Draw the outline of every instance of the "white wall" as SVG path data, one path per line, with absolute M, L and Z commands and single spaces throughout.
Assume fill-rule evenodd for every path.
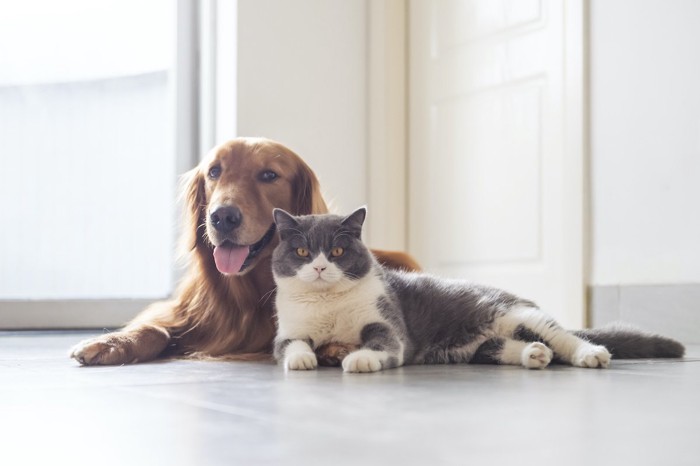
M 593 236 L 592 280 L 594 285 L 687 283 L 700 282 L 700 2 L 693 0 L 593 0 L 591 4 L 591 125 Z
M 334 205 L 339 212 L 349 211 L 367 202 L 367 29 L 367 3 L 362 1 L 322 0 L 238 0 L 238 134 L 242 136 L 262 136 L 277 140 L 288 146 L 305 159 L 318 175 L 327 198 L 334 200 Z

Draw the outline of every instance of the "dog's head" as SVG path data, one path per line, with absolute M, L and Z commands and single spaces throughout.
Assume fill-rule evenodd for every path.
M 327 208 L 320 193 L 317 178 L 300 157 L 282 145 L 266 139 L 254 138 L 239 138 L 213 148 L 196 168 L 185 174 L 185 198 L 188 220 L 185 225 L 184 244 L 189 250 L 198 250 L 203 254 L 212 254 L 219 272 L 226 274 L 242 274 L 253 268 L 260 259 L 270 255 L 276 241 L 272 212 L 273 208 L 281 208 L 297 215 L 326 212 Z

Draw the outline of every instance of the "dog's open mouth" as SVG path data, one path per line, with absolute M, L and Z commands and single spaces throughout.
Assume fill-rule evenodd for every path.
M 262 238 L 254 244 L 246 246 L 237 245 L 227 240 L 220 245 L 215 247 L 213 253 L 217 269 L 222 273 L 227 274 L 235 274 L 240 273 L 245 270 L 259 253 L 264 249 L 274 236 L 275 230 L 275 226 L 273 223 Z

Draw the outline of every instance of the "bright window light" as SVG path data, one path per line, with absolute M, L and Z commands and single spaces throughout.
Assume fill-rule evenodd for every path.
M 0 299 L 158 298 L 170 294 L 173 278 L 175 172 L 173 82 L 175 4 L 172 0 L 143 1 L 131 0 L 27 0 L 0 3 L 0 202 L 3 206 L 0 223 Z

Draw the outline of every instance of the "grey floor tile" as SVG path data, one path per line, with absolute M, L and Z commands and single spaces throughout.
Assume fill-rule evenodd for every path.
M 286 373 L 275 364 L 190 361 L 181 360 L 121 367 L 82 368 L 66 357 L 67 348 L 87 334 L 55 333 L 0 333 L 0 464 L 202 465 L 259 464 L 308 465 L 465 464 L 670 465 L 696 465 L 700 454 L 700 401 L 697 395 L 700 384 L 700 347 L 692 347 L 685 361 L 614 361 L 609 370 L 591 370 L 554 366 L 541 372 L 514 367 L 464 365 L 408 367 L 376 374 L 344 374 L 336 369 Z

